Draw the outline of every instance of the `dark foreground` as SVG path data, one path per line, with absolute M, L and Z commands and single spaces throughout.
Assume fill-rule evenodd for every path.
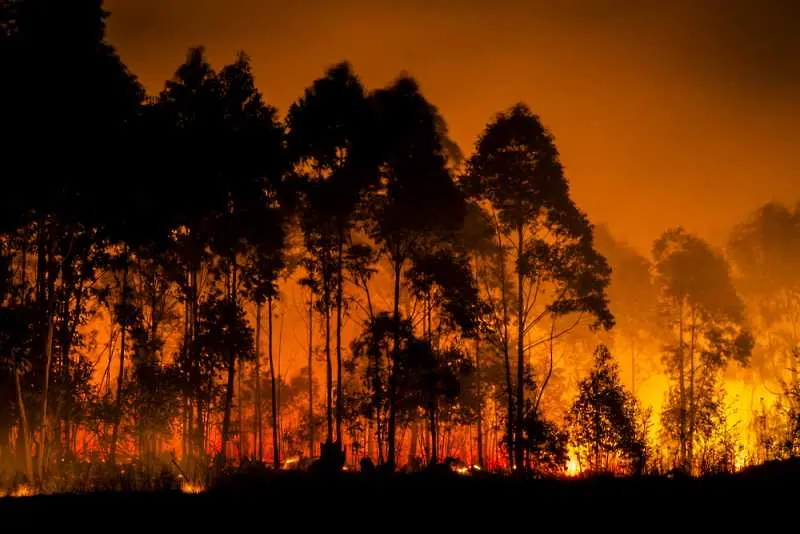
M 46 531 L 111 532 L 145 531 L 200 532 L 270 532 L 355 531 L 394 532 L 398 529 L 411 532 L 498 531 L 510 526 L 513 532 L 573 532 L 588 527 L 593 531 L 657 531 L 674 526 L 682 532 L 693 532 L 697 529 L 760 532 L 770 530 L 796 532 L 800 524 L 800 470 L 796 464 L 763 467 L 754 472 L 701 479 L 639 478 L 624 479 L 598 478 L 578 480 L 520 480 L 491 476 L 463 476 L 447 474 L 398 475 L 391 477 L 365 477 L 354 473 L 328 477 L 297 473 L 230 476 L 202 494 L 191 495 L 176 491 L 141 493 L 107 493 L 44 495 L 26 498 L 0 498 L 0 532 Z

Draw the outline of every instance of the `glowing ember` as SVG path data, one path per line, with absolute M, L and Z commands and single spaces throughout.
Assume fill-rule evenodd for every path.
M 197 494 L 201 493 L 205 491 L 205 487 L 201 485 L 188 482 L 181 484 L 181 492 L 189 494 Z
M 28 497 L 36 495 L 35 489 L 31 486 L 25 484 L 21 484 L 8 495 L 14 497 Z
M 455 473 L 462 475 L 466 475 L 469 474 L 469 469 L 468 467 L 463 465 L 458 465 L 460 466 L 455 466 L 453 469 Z

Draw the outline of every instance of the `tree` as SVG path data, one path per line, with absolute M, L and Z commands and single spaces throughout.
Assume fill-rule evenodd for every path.
M 438 430 L 441 412 L 447 404 L 453 404 L 461 394 L 461 386 L 472 372 L 472 363 L 467 356 L 456 349 L 437 351 L 426 340 L 412 340 L 401 355 L 401 361 L 398 367 L 401 374 L 398 384 L 400 401 L 421 407 L 426 412 L 431 441 L 430 462 L 435 465 L 439 462 L 438 449 L 439 449 Z
M 727 250 L 735 270 L 734 281 L 748 305 L 750 317 L 758 328 L 759 345 L 753 356 L 753 369 L 764 374 L 763 378 L 781 381 L 787 367 L 794 378 L 797 373 L 792 352 L 800 341 L 800 261 L 800 205 L 792 208 L 776 203 L 768 203 L 753 212 L 747 220 L 733 228 L 729 237 Z
M 538 117 L 522 104 L 518 104 L 488 125 L 478 141 L 464 181 L 466 190 L 488 210 L 495 222 L 499 246 L 509 252 L 503 256 L 502 277 L 504 310 L 503 331 L 508 328 L 507 298 L 510 294 L 510 281 L 505 278 L 505 261 L 512 261 L 516 270 L 515 313 L 517 332 L 516 394 L 514 399 L 510 394 L 508 406 L 509 432 L 514 434 L 514 456 L 512 465 L 523 465 L 524 376 L 527 352 L 545 340 L 530 340 L 541 320 L 549 316 L 578 315 L 578 319 L 558 331 L 555 337 L 559 337 L 576 327 L 583 313 L 592 316 L 591 327 L 611 328 L 614 323 L 605 292 L 609 282 L 610 270 L 604 258 L 594 249 L 592 225 L 570 198 L 568 185 L 552 135 L 542 125 Z
M 608 294 L 616 324 L 613 332 L 617 335 L 616 340 L 624 340 L 630 349 L 631 380 L 631 394 L 636 395 L 637 369 L 637 351 L 640 355 L 648 342 L 657 336 L 655 307 L 658 296 L 651 274 L 651 262 L 632 247 L 615 239 L 606 227 L 600 225 L 595 232 L 597 248 L 607 259 L 612 270 L 611 279 L 608 289 Z
M 41 316 L 36 322 L 39 330 L 35 361 L 42 369 L 39 476 L 43 476 L 49 448 L 52 413 L 48 402 L 52 396 L 51 384 L 56 377 L 59 383 L 69 375 L 69 350 L 56 355 L 55 346 L 66 341 L 62 349 L 72 344 L 64 328 L 57 339 L 57 323 L 63 324 L 65 316 L 57 304 L 64 292 L 74 292 L 74 287 L 64 288 L 63 270 L 92 249 L 77 249 L 75 242 L 83 232 L 91 233 L 102 212 L 92 200 L 102 195 L 98 186 L 112 174 L 124 184 L 127 168 L 118 162 L 129 159 L 131 124 L 135 121 L 143 95 L 142 89 L 105 39 L 106 14 L 99 0 L 84 2 L 77 6 L 43 0 L 3 2 L 0 39 L 0 53 L 10 82 L 2 85 L 0 120 L 9 133 L 3 172 L 8 181 L 9 211 L 3 215 L 18 223 L 28 219 L 36 230 L 37 295 Z M 53 79 L 73 81 L 60 87 L 57 96 L 60 106 L 42 106 L 53 99 L 52 83 Z M 35 143 L 49 158 L 26 158 L 27 148 Z M 57 375 L 51 372 L 57 363 L 61 372 Z M 117 198 L 103 198 L 104 202 L 118 202 Z
M 330 305 L 336 305 L 336 366 L 337 370 L 335 423 L 335 441 L 341 448 L 343 407 L 342 384 L 342 328 L 344 304 L 344 259 L 354 221 L 354 216 L 366 186 L 375 179 L 377 158 L 367 145 L 369 107 L 363 87 L 346 62 L 330 67 L 324 77 L 317 80 L 305 92 L 305 96 L 291 106 L 287 119 L 289 130 L 289 149 L 297 163 L 308 171 L 308 179 L 316 184 L 308 186 L 314 189 L 307 197 L 307 213 L 305 235 L 312 254 L 321 268 L 324 297 L 322 303 L 326 310 L 326 328 L 329 328 Z M 327 334 L 326 357 L 330 359 L 329 333 Z M 334 440 L 329 427 L 328 444 Z M 335 293 L 335 303 L 330 302 L 331 293 Z M 328 391 L 328 400 L 333 397 Z
M 578 394 L 569 411 L 568 418 L 572 442 L 579 451 L 583 453 L 590 470 L 599 472 L 613 470 L 615 465 L 619 467 L 620 462 L 634 462 L 643 452 L 644 445 L 637 434 L 636 420 L 637 406 L 636 400 L 621 384 L 618 367 L 611 354 L 605 346 L 599 345 L 594 354 L 594 366 L 589 376 L 578 384 Z
M 387 464 L 391 470 L 395 465 L 395 443 L 397 412 L 397 369 L 400 347 L 400 293 L 404 269 L 419 250 L 435 248 L 436 244 L 445 241 L 463 225 L 465 204 L 447 166 L 448 161 L 441 134 L 441 121 L 436 110 L 423 96 L 416 82 L 409 77 L 401 77 L 391 86 L 375 93 L 371 98 L 377 112 L 379 129 L 375 134 L 380 148 L 380 187 L 370 193 L 366 231 L 376 244 L 381 257 L 388 261 L 393 278 L 393 317 L 396 327 L 391 367 L 388 378 L 389 411 Z
M 246 320 L 245 312 L 241 305 L 232 301 L 217 293 L 209 296 L 201 306 L 200 311 L 199 329 L 197 339 L 202 359 L 213 363 L 214 368 L 227 370 L 227 385 L 225 393 L 223 425 L 229 424 L 232 398 L 231 376 L 235 374 L 235 368 L 237 360 L 245 361 L 254 359 L 253 338 L 253 332 Z M 220 452 L 220 457 L 225 459 L 226 453 L 224 446 L 228 443 L 224 436 L 222 441 L 223 447 Z M 223 436 L 230 429 L 223 427 Z M 236 359 L 231 359 L 230 353 L 236 354 Z
M 277 385 L 273 354 L 273 303 L 279 297 L 278 280 L 285 271 L 286 236 L 280 221 L 272 221 L 274 223 L 262 225 L 259 240 L 250 250 L 244 273 L 245 283 L 249 295 L 256 305 L 256 369 L 255 384 L 256 430 L 255 439 L 257 454 L 261 457 L 262 446 L 260 438 L 261 431 L 260 366 L 260 335 L 262 306 L 267 303 L 268 337 L 268 355 L 272 400 L 273 462 L 276 468 L 280 465 L 277 414 Z
M 727 261 L 704 241 L 679 227 L 665 232 L 653 245 L 653 255 L 657 282 L 661 295 L 661 308 L 673 339 L 666 347 L 666 363 L 677 382 L 678 390 L 666 409 L 673 414 L 668 420 L 674 423 L 680 448 L 679 467 L 688 471 L 693 469 L 693 451 L 699 408 L 713 403 L 718 372 L 732 360 L 745 366 L 753 348 L 753 339 L 745 323 L 744 306 L 733 285 Z

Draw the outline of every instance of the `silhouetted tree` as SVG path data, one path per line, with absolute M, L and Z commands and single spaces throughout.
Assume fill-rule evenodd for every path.
M 318 256 L 317 263 L 321 263 L 323 299 L 323 306 L 336 306 L 336 365 L 337 369 L 335 442 L 341 447 L 342 405 L 342 326 L 344 306 L 344 259 L 354 221 L 354 216 L 366 186 L 376 179 L 377 158 L 368 141 L 369 109 L 364 89 L 346 62 L 330 68 L 324 77 L 317 80 L 306 91 L 304 97 L 291 106 L 287 120 L 289 127 L 289 150 L 306 172 L 315 192 L 307 196 L 307 210 L 312 211 L 306 217 L 306 238 L 318 244 L 310 250 Z M 326 330 L 331 325 L 326 311 Z M 326 358 L 330 353 L 329 343 L 326 343 Z M 331 293 L 335 293 L 335 303 L 331 302 Z M 329 428 L 328 443 L 333 439 Z
M 644 445 L 640 441 L 636 431 L 636 420 L 637 404 L 635 398 L 622 386 L 617 365 L 607 348 L 601 344 L 594 352 L 594 365 L 589 376 L 578 384 L 578 394 L 570 409 L 568 417 L 570 426 L 571 439 L 587 462 L 587 467 L 593 471 L 604 471 L 613 470 L 615 465 L 619 468 L 619 461 L 632 462 L 643 453 Z
M 749 317 L 758 331 L 758 346 L 753 355 L 753 371 L 764 373 L 763 378 L 780 380 L 788 369 L 793 378 L 797 375 L 792 352 L 800 340 L 800 242 L 800 212 L 797 206 L 793 209 L 778 203 L 770 203 L 761 207 L 750 215 L 746 221 L 736 226 L 730 233 L 727 250 L 735 269 L 735 282 L 749 306 Z
M 542 125 L 538 117 L 522 104 L 518 104 L 489 124 L 476 145 L 476 150 L 468 165 L 468 174 L 464 180 L 466 190 L 490 210 L 497 227 L 498 244 L 509 251 L 502 261 L 513 260 L 516 272 L 516 299 L 517 345 L 515 414 L 508 412 L 507 417 L 514 420 L 514 464 L 523 465 L 522 431 L 524 414 L 524 378 L 526 353 L 541 341 L 529 341 L 539 322 L 545 317 L 578 314 L 578 319 L 557 332 L 556 338 L 573 329 L 584 313 L 592 317 L 591 326 L 609 328 L 614 324 L 605 291 L 609 282 L 610 270 L 604 258 L 594 248 L 592 227 L 587 218 L 573 203 L 552 135 Z M 510 295 L 506 287 L 503 295 Z
M 678 380 L 678 391 L 666 409 L 674 415 L 668 419 L 675 423 L 680 450 L 679 467 L 691 472 L 693 465 L 693 449 L 699 408 L 712 402 L 709 397 L 715 394 L 717 373 L 732 360 L 745 366 L 752 350 L 753 340 L 745 325 L 744 306 L 732 283 L 728 263 L 704 241 L 680 228 L 666 231 L 653 245 L 653 254 L 658 286 L 661 290 L 663 311 L 671 332 L 675 332 L 675 321 L 677 324 L 676 341 L 667 345 L 666 362 L 669 370 Z
M 416 82 L 408 77 L 397 80 L 391 87 L 376 92 L 373 96 L 379 123 L 378 142 L 381 149 L 381 187 L 370 196 L 367 229 L 382 257 L 388 260 L 393 278 L 393 316 L 398 328 L 401 321 L 400 304 L 400 292 L 404 268 L 421 249 L 435 248 L 437 242 L 444 241 L 462 226 L 464 218 L 464 202 L 447 167 L 447 160 L 437 111 L 422 95 Z M 394 362 L 389 375 L 389 409 L 387 462 L 391 469 L 395 467 L 396 401 L 396 370 Z M 397 337 L 392 360 L 396 361 L 401 342 Z

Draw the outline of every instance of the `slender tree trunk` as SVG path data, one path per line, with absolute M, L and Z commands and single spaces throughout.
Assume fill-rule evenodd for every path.
M 65 262 L 62 279 L 64 297 L 61 309 L 62 321 L 60 360 L 60 366 L 61 381 L 64 392 L 61 396 L 57 411 L 61 412 L 61 424 L 63 424 L 63 442 L 60 428 L 56 429 L 58 453 L 61 458 L 69 457 L 69 444 L 70 394 L 69 373 L 70 363 L 69 359 L 72 331 L 70 321 L 69 292 L 73 282 L 72 269 L 70 264 Z M 76 292 L 76 324 L 80 311 L 80 298 L 81 288 Z
M 182 461 L 185 469 L 189 470 L 189 459 L 192 454 L 192 449 L 190 441 L 193 438 L 191 420 L 192 422 L 193 407 L 190 402 L 189 390 L 185 387 L 184 394 L 184 412 L 183 416 L 184 424 L 184 430 L 182 448 Z M 183 355 L 185 359 L 185 364 L 190 364 L 189 356 L 190 334 L 189 324 L 190 310 L 190 305 L 188 297 L 183 309 Z M 190 366 L 189 375 L 192 381 L 193 372 Z M 187 282 L 191 279 L 187 274 Z
M 332 371 L 331 338 L 331 314 L 330 287 L 331 281 L 329 275 L 324 282 L 325 302 L 324 301 L 325 315 L 325 343 L 326 365 L 326 411 L 327 431 L 326 444 L 330 445 L 333 441 L 333 401 L 332 396 L 333 392 Z
M 340 224 L 337 252 L 337 279 L 336 302 L 336 357 L 337 373 L 336 396 L 336 442 L 338 447 L 342 446 L 343 392 L 342 385 L 342 330 L 343 308 L 343 292 L 344 288 L 343 267 L 344 230 Z
M 230 436 L 230 427 L 235 379 L 236 355 L 231 347 L 228 356 L 228 374 L 226 390 L 223 423 L 221 449 L 220 453 L 222 460 L 227 460 L 227 446 Z M 236 258 L 234 254 L 231 260 L 231 275 L 229 279 L 230 285 L 228 298 L 235 309 L 237 305 L 236 298 L 236 279 L 237 269 Z
M 315 435 L 315 425 L 313 407 L 313 313 L 314 295 L 313 288 L 309 288 L 308 320 L 308 410 L 309 438 L 309 457 L 313 459 L 316 448 Z
M 242 364 L 240 371 L 236 377 L 236 391 L 235 395 L 237 400 L 236 405 L 237 409 L 238 427 L 238 458 L 241 466 L 246 451 L 245 448 L 245 438 L 247 434 L 244 427 L 243 420 L 242 384 L 241 379 L 244 372 L 244 364 Z
M 684 300 L 681 296 L 679 316 L 679 347 L 678 351 L 679 383 L 679 397 L 680 402 L 679 417 L 680 461 L 682 469 L 686 470 L 687 454 L 686 415 L 686 403 L 684 361 L 684 343 L 683 339 L 684 331 Z
M 277 390 L 278 386 L 276 376 L 273 355 L 273 299 L 271 295 L 267 299 L 268 305 L 268 351 L 270 371 L 272 410 L 272 427 L 273 449 L 273 465 L 277 470 L 280 466 L 280 455 L 278 435 L 278 399 Z
M 45 350 L 45 373 L 43 390 L 41 434 L 38 461 L 38 473 L 40 482 L 44 482 L 44 460 L 47 455 L 48 417 L 48 402 L 49 392 L 50 370 L 52 363 L 52 354 L 54 327 L 54 321 L 51 313 L 49 313 L 48 323 L 48 331 Z
M 505 255 L 503 255 L 502 276 L 501 282 L 503 323 L 503 344 L 504 370 L 506 383 L 507 403 L 506 431 L 508 436 L 507 451 L 508 464 L 509 470 L 513 470 L 514 462 L 514 393 L 511 375 L 510 353 L 509 340 L 510 340 L 509 327 L 508 297 L 505 270 Z
M 119 369 L 117 383 L 117 395 L 112 433 L 110 452 L 110 461 L 112 465 L 116 465 L 116 454 L 119 431 L 122 415 L 122 401 L 124 382 L 124 364 L 126 345 L 126 336 L 128 316 L 127 315 L 127 303 L 129 263 L 129 250 L 126 244 L 123 259 L 124 260 L 120 310 L 122 315 L 118 318 L 121 329 L 119 361 Z
M 429 412 L 429 428 L 431 439 L 431 463 L 434 465 L 438 464 L 438 451 L 437 434 L 436 411 L 435 401 L 430 403 Z
M 227 446 L 230 435 L 230 426 L 234 387 L 235 383 L 235 359 L 232 351 L 229 352 L 227 364 L 228 371 L 225 398 L 223 420 L 222 437 L 220 454 L 223 461 L 227 460 Z
M 483 429 L 483 397 L 481 371 L 480 348 L 480 338 L 478 333 L 475 343 L 476 377 L 476 385 L 478 401 L 477 424 L 477 438 L 478 460 L 478 465 L 483 469 L 485 466 L 484 458 Z
M 518 293 L 517 302 L 518 333 L 517 338 L 517 379 L 515 445 L 515 461 L 518 467 L 523 463 L 523 443 L 522 436 L 524 416 L 524 380 L 525 358 L 524 342 L 525 326 L 524 299 L 524 291 L 523 252 L 523 227 L 520 223 L 517 228 L 517 289 Z
M 388 444 L 387 462 L 391 470 L 395 469 L 396 430 L 397 390 L 396 384 L 397 380 L 398 364 L 400 344 L 400 312 L 399 307 L 402 264 L 402 260 L 397 259 L 397 254 L 394 263 L 394 290 L 393 313 L 394 326 L 393 339 L 393 350 L 391 366 L 391 371 L 389 377 L 389 401 Z
M 687 440 L 687 461 L 690 474 L 693 470 L 693 447 L 696 416 L 695 389 L 695 355 L 696 333 L 696 328 L 695 324 L 696 316 L 694 305 L 690 306 L 690 331 L 689 394 L 689 426 Z
M 256 300 L 256 330 L 255 343 L 256 347 L 255 374 L 255 422 L 253 440 L 254 438 L 254 446 L 256 450 L 256 456 L 259 462 L 263 462 L 262 422 L 261 399 L 260 364 L 261 346 L 260 348 L 261 330 L 261 312 L 262 305 L 260 300 Z
M 34 483 L 32 456 L 31 457 L 30 431 L 21 385 L 20 370 L 14 370 L 17 401 L 21 425 L 21 429 L 25 467 L 26 471 L 26 475 L 28 483 Z

